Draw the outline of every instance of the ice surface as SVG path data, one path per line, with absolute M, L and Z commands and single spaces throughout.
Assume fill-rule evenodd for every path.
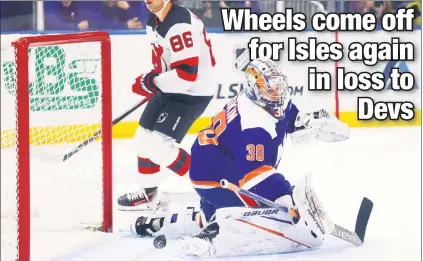
M 238 257 L 222 258 L 226 260 L 257 260 L 261 261 L 284 260 L 318 261 L 329 260 L 373 261 L 377 260 L 390 261 L 399 260 L 416 261 L 421 259 L 421 158 L 421 128 L 393 128 L 353 129 L 350 140 L 339 143 L 324 143 L 316 141 L 310 144 L 295 146 L 287 145 L 280 169 L 292 183 L 296 182 L 305 171 L 312 171 L 314 188 L 334 221 L 347 228 L 354 229 L 356 215 L 363 195 L 374 201 L 374 209 L 369 222 L 365 245 L 357 248 L 332 237 L 320 249 L 306 252 L 263 256 Z M 132 261 L 183 260 L 197 260 L 181 253 L 176 242 L 170 241 L 164 249 L 158 250 L 153 247 L 152 239 L 144 239 L 133 237 L 129 230 L 129 225 L 141 214 L 136 212 L 122 212 L 114 210 L 114 233 L 108 234 L 80 229 L 74 229 L 49 232 L 36 230 L 32 235 L 32 260 L 54 260 L 58 261 L 81 260 L 128 260 Z M 118 140 L 113 143 L 114 171 L 114 202 L 119 195 L 139 186 L 142 181 L 140 175 L 136 173 L 136 150 L 133 140 Z M 2 231 L 1 260 L 13 260 L 12 249 L 13 226 L 3 209 L 3 204 L 11 188 L 3 192 L 3 184 L 9 182 L 13 176 L 3 174 L 7 164 L 2 155 Z M 193 191 L 187 181 L 171 175 L 165 182 L 164 187 L 175 191 Z M 37 183 L 47 184 L 61 180 L 43 178 L 43 175 L 37 175 Z M 88 151 L 77 156 L 82 165 L 91 158 Z M 194 138 L 189 136 L 183 142 L 184 148 L 189 148 Z M 77 191 L 71 192 L 76 202 L 83 200 Z M 49 222 L 54 222 L 54 213 L 50 213 Z

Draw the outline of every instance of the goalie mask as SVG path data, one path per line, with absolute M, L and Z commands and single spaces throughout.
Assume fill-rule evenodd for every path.
M 274 117 L 278 119 L 284 119 L 284 111 L 290 99 L 287 88 L 288 86 L 286 76 L 281 71 L 279 67 L 272 60 L 259 58 L 252 61 L 247 67 L 245 73 L 248 85 L 245 92 L 248 98 L 267 111 Z

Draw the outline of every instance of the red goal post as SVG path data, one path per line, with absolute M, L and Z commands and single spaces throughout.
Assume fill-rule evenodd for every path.
M 102 168 L 103 204 L 102 231 L 107 232 L 112 232 L 112 121 L 111 72 L 111 47 L 109 35 L 105 32 L 88 32 L 86 33 L 33 36 L 21 38 L 11 43 L 15 50 L 17 91 L 16 94 L 17 148 L 17 219 L 18 229 L 17 234 L 18 260 L 25 261 L 30 259 L 30 243 L 31 225 L 30 210 L 31 212 L 30 181 L 31 177 L 30 170 L 30 116 L 30 103 L 29 48 L 63 44 L 74 44 L 94 42 L 100 43 L 101 53 L 101 124 L 102 136 L 101 141 L 102 145 Z

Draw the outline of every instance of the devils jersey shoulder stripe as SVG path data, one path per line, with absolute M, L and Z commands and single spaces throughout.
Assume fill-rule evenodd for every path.
M 191 15 L 187 8 L 177 5 L 173 5 L 173 6 L 169 12 L 165 19 L 162 23 L 158 20 L 157 16 L 152 13 L 151 13 L 147 22 L 147 26 L 151 26 L 161 37 L 165 38 L 167 33 L 171 28 L 173 26 L 176 24 L 186 23 L 187 24 L 191 24 Z

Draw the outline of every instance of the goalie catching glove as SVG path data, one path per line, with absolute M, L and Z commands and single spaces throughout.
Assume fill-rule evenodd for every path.
M 146 73 L 141 75 L 135 79 L 135 82 L 132 86 L 132 91 L 137 94 L 146 97 L 147 99 L 151 99 L 151 97 L 158 93 L 162 93 L 162 91 L 156 86 L 154 82 L 154 78 L 158 76 L 160 74 L 150 71 L 152 72 Z
M 301 115 L 299 112 L 295 122 L 295 132 L 292 133 L 291 137 L 294 143 L 303 143 L 309 141 L 313 137 L 321 141 L 327 142 L 331 142 L 342 141 L 348 139 L 350 135 L 350 131 L 348 126 L 329 113 L 325 109 L 321 109 L 321 110 L 313 112 L 306 113 Z

